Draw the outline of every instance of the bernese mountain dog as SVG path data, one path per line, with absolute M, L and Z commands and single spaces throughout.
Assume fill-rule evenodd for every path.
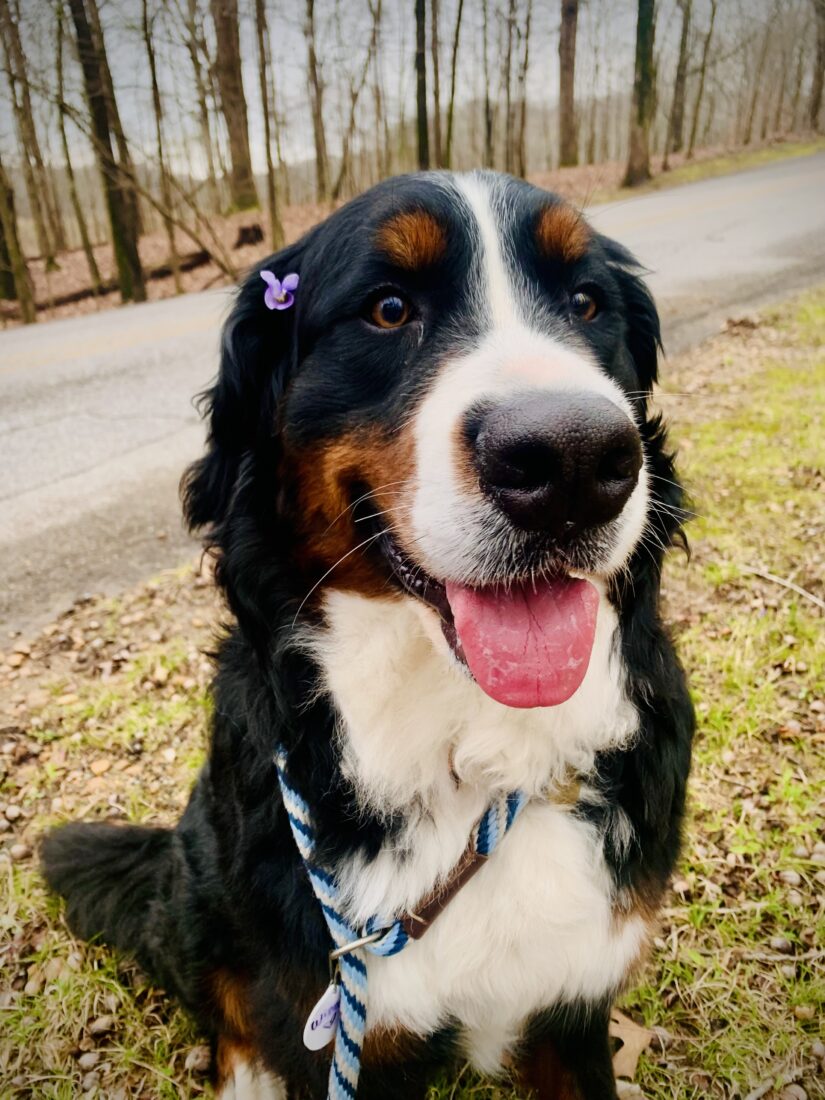
M 224 327 L 219 375 L 205 397 L 210 422 L 206 452 L 184 475 L 182 490 L 188 524 L 203 531 L 233 618 L 218 648 L 210 748 L 186 810 L 175 829 L 72 822 L 48 834 L 42 850 L 45 878 L 66 900 L 70 928 L 128 953 L 187 1008 L 212 1039 L 217 1093 L 224 1100 L 324 1098 L 332 1048 L 311 1052 L 301 1040 L 306 1017 L 330 980 L 330 931 L 286 814 L 274 754 L 281 748 L 292 786 L 313 817 L 313 847 L 353 928 L 439 902 L 431 928 L 392 958 L 359 950 L 370 990 L 358 1100 L 422 1100 L 433 1077 L 465 1062 L 543 1100 L 607 1100 L 616 1096 L 608 1030 L 611 1003 L 637 971 L 678 852 L 694 720 L 684 675 L 658 609 L 663 554 L 681 536 L 682 496 L 661 420 L 648 409 L 661 345 L 658 314 L 633 257 L 558 197 L 511 177 L 486 172 L 417 174 L 385 181 L 347 204 L 250 274 Z M 474 827 L 493 799 L 515 790 L 526 799 L 519 818 L 472 878 L 457 872 Z M 294 277 L 273 310 L 262 274 Z

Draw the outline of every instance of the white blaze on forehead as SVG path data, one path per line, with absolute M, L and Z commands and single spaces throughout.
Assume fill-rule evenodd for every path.
M 481 345 L 466 359 L 467 369 L 477 376 L 476 385 L 492 386 L 495 390 L 525 388 L 577 389 L 599 393 L 614 402 L 632 418 L 632 409 L 619 387 L 599 367 L 590 349 L 563 321 L 544 310 L 535 290 L 531 292 L 525 273 L 511 256 L 507 241 L 516 216 L 508 202 L 505 184 L 479 173 L 454 176 L 454 183 L 472 218 L 476 250 L 471 301 L 482 336 Z M 486 351 L 484 369 L 479 378 L 480 358 Z
M 487 306 L 492 327 L 509 327 L 518 323 L 520 319 L 513 287 L 512 277 L 505 265 L 501 234 L 502 211 L 493 209 L 490 182 L 476 174 L 456 176 L 456 186 L 466 201 L 475 220 L 479 253 L 479 268 L 475 274 L 479 284 L 478 304 Z

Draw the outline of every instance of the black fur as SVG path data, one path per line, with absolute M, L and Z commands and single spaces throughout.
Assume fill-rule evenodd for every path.
M 333 864 L 358 852 L 370 858 L 400 822 L 358 812 L 331 736 L 336 718 L 330 699 L 319 690 L 319 669 L 294 643 L 293 620 L 309 585 L 295 534 L 295 496 L 283 459 L 287 447 L 310 446 L 356 424 L 395 423 L 424 391 L 458 317 L 471 333 L 474 322 L 461 286 L 474 244 L 460 232 L 461 213 L 424 178 L 411 177 L 377 187 L 264 265 L 280 274 L 296 270 L 302 279 L 294 310 L 267 312 L 258 269 L 248 277 L 224 331 L 220 375 L 205 399 L 210 425 L 207 454 L 188 471 L 183 488 L 185 515 L 193 528 L 203 528 L 217 557 L 217 576 L 236 620 L 218 648 L 210 756 L 176 830 L 72 824 L 52 833 L 43 844 L 43 868 L 50 887 L 67 898 L 68 922 L 80 937 L 98 937 L 133 955 L 214 1033 L 225 1029 L 214 995 L 214 974 L 229 969 L 244 989 L 251 1038 L 263 1061 L 286 1080 L 291 1098 L 324 1097 L 328 1059 L 304 1051 L 300 1037 L 307 1009 L 327 981 L 328 933 L 297 854 L 277 791 L 272 749 L 278 741 L 288 747 L 292 780 L 313 808 L 323 857 Z M 607 848 L 616 880 L 658 901 L 677 854 L 694 722 L 685 680 L 657 610 L 663 547 L 679 539 L 682 499 L 661 422 L 644 414 L 643 439 L 658 503 L 651 537 L 635 552 L 627 576 L 613 584 L 629 693 L 641 716 L 641 732 L 631 751 L 603 754 L 596 765 L 606 804 L 582 812 L 604 818 L 622 809 L 635 828 L 631 849 Z M 605 298 L 603 323 L 580 334 L 643 412 L 655 377 L 660 327 L 654 304 L 626 251 L 596 236 L 576 278 L 598 281 Z M 416 343 L 413 332 L 388 341 L 365 332 L 361 311 L 373 288 L 399 281 L 372 247 L 370 229 L 394 210 L 422 205 L 435 210 L 449 227 L 450 253 L 440 276 L 413 285 L 427 341 Z M 525 1052 L 550 1039 L 588 1100 L 611 1096 L 604 1006 L 583 1006 L 580 1012 L 541 1017 L 525 1037 Z M 365 1064 L 359 1098 L 422 1097 L 434 1070 L 458 1059 L 455 1036 L 449 1029 L 403 1051 L 394 1065 Z M 526 276 L 547 291 L 547 308 L 564 320 L 571 272 L 535 261 Z M 512 201 L 525 209 L 518 255 L 530 256 L 531 213 L 549 197 L 512 181 Z

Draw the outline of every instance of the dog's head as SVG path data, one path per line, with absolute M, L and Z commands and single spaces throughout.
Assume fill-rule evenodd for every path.
M 646 402 L 656 376 L 659 324 L 654 304 L 626 250 L 594 232 L 576 211 L 553 195 L 506 176 L 427 174 L 386 181 L 353 201 L 261 267 L 280 277 L 295 271 L 301 278 L 293 308 L 274 312 L 266 308 L 260 269 L 250 274 L 224 330 L 221 372 L 209 395 L 210 431 L 207 455 L 189 470 L 184 485 L 186 515 L 193 527 L 207 526 L 220 558 L 220 576 L 243 628 L 252 634 L 273 629 L 274 600 L 289 597 L 292 616 L 319 615 L 327 588 L 349 588 L 374 597 L 416 600 L 441 622 L 444 643 L 492 697 L 515 706 L 554 705 L 573 694 L 586 671 L 600 596 L 628 567 L 653 513 L 652 463 L 661 453 L 661 438 L 647 417 Z

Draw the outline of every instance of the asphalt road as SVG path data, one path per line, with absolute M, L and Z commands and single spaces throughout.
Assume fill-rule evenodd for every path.
M 230 293 L 217 291 L 20 328 L 0 335 L 0 632 L 34 629 L 86 592 L 116 592 L 160 570 L 189 560 L 198 549 L 182 528 L 176 487 L 183 468 L 202 448 L 203 430 L 191 400 L 216 370 L 219 325 L 229 306 Z M 717 328 L 729 314 L 782 298 L 825 277 L 825 154 L 819 154 L 591 209 L 588 214 L 596 227 L 626 243 L 646 266 L 663 315 L 667 350 L 681 352 Z

